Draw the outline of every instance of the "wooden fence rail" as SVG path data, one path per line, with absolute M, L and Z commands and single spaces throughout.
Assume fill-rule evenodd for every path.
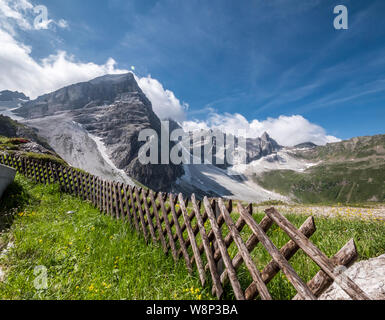
M 258 296 L 262 299 L 272 300 L 271 295 L 266 286 L 281 270 L 298 292 L 294 299 L 317 299 L 334 281 L 354 300 L 365 300 L 369 298 L 353 281 L 340 271 L 342 266 L 349 267 L 357 257 L 357 251 L 353 239 L 331 259 L 319 250 L 309 239 L 317 229 L 311 216 L 298 230 L 282 215 L 273 208 L 266 210 L 266 215 L 258 225 L 253 216 L 252 205 L 245 207 L 239 202 L 234 210 L 232 201 L 226 202 L 222 199 L 205 199 L 199 202 L 193 194 L 188 200 L 182 194 L 176 195 L 150 191 L 140 188 L 104 180 L 80 170 L 48 161 L 36 160 L 11 154 L 0 154 L 0 163 L 14 168 L 20 173 L 39 183 L 47 184 L 58 183 L 63 192 L 73 194 L 91 203 L 103 213 L 128 223 L 144 237 L 145 241 L 160 245 L 165 254 L 171 254 L 175 261 L 183 258 L 189 273 L 197 272 L 203 287 L 210 283 L 212 287 L 212 292 L 219 299 L 223 298 L 229 281 L 236 300 L 253 299 Z M 307 284 L 301 279 L 288 261 L 300 250 L 306 253 L 322 270 Z M 274 223 L 292 239 L 279 250 L 266 234 Z M 259 244 L 265 248 L 272 259 L 261 272 L 257 267 L 253 258 L 253 252 Z M 245 285 L 238 274 L 242 265 L 249 274 L 251 282 Z M 251 231 L 251 235 L 245 242 L 241 236 L 244 230 Z M 223 229 L 228 230 L 225 235 Z

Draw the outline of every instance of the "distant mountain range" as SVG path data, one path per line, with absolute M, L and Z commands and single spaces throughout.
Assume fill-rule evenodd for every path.
M 11 107 L 12 114 L 17 116 L 22 125 L 3 117 L 0 120 L 0 136 L 25 136 L 49 147 L 68 163 L 72 165 L 104 178 L 132 184 L 144 185 L 156 191 L 182 192 L 187 195 L 195 193 L 199 196 L 220 196 L 254 202 L 270 200 L 318 202 L 323 201 L 384 201 L 384 152 L 385 148 L 383 136 L 357 138 L 349 141 L 320 147 L 310 142 L 305 142 L 292 148 L 281 146 L 266 133 L 261 136 L 247 139 L 246 144 L 247 166 L 233 166 L 225 161 L 224 164 L 214 157 L 212 164 L 154 165 L 141 165 L 137 153 L 144 143 L 138 141 L 139 132 L 144 129 L 153 129 L 161 137 L 161 121 L 153 111 L 151 103 L 139 87 L 132 73 L 120 75 L 108 75 L 86 82 L 74 84 L 30 101 L 24 94 L 18 92 L 2 91 L 0 98 L 0 111 Z M 208 147 L 203 140 L 194 140 L 190 150 Z M 179 124 L 171 120 L 171 128 L 180 128 Z M 215 142 L 210 147 L 215 155 L 217 146 Z M 209 135 L 214 133 L 208 130 L 202 135 Z M 236 174 L 230 174 L 228 169 L 232 169 Z M 232 138 L 239 139 L 228 135 L 226 139 Z M 170 149 L 175 145 L 171 142 Z
M 304 170 L 272 170 L 258 174 L 254 173 L 254 179 L 257 183 L 270 190 L 283 194 L 301 202 L 314 203 L 325 202 L 329 203 L 380 202 L 385 202 L 385 134 L 368 137 L 359 137 L 346 141 L 305 149 L 294 149 L 289 151 L 293 158 L 313 164 Z

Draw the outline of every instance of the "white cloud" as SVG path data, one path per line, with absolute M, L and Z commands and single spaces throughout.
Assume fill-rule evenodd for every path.
M 152 78 L 151 76 L 140 78 L 136 76 L 136 79 L 140 87 L 149 100 L 152 102 L 154 112 L 155 112 L 161 120 L 165 119 L 170 118 L 179 122 L 185 121 L 185 112 L 188 108 L 188 104 L 179 102 L 181 101 L 176 98 L 174 93 L 170 90 L 164 89 L 163 85 L 157 80 Z
M 318 145 L 340 141 L 339 139 L 333 136 L 327 135 L 326 131 L 320 126 L 310 122 L 302 116 L 298 115 L 290 116 L 281 116 L 278 118 L 269 118 L 263 121 L 255 120 L 249 121 L 243 116 L 239 114 L 227 114 L 221 115 L 213 112 L 206 121 L 187 121 L 183 123 L 183 128 L 187 131 L 193 131 L 203 129 L 219 129 L 225 132 L 237 135 L 240 130 L 246 130 L 247 136 L 251 138 L 260 137 L 266 132 L 281 145 L 286 146 L 294 146 L 301 143 L 308 142 L 312 142 Z
M 40 95 L 51 92 L 71 84 L 89 80 L 107 74 L 125 73 L 129 71 L 117 69 L 115 60 L 111 58 L 104 64 L 100 65 L 92 62 L 85 63 L 77 61 L 74 57 L 63 51 L 58 52 L 38 61 L 31 57 L 32 48 L 16 40 L 17 30 L 47 29 L 52 25 L 62 28 L 69 28 L 68 22 L 62 19 L 57 22 L 51 19 L 37 19 L 36 15 L 49 16 L 48 9 L 44 6 L 34 6 L 27 0 L 0 0 L 0 42 L 1 46 L 0 55 L 0 90 L 20 90 L 33 99 Z M 152 103 L 154 111 L 161 119 L 171 118 L 177 121 L 185 121 L 185 111 L 189 105 L 180 102 L 170 90 L 166 90 L 159 81 L 148 76 L 143 78 L 136 77 L 139 85 Z M 133 65 L 130 70 L 136 71 Z
M 29 30 L 35 29 L 37 30 L 42 29 L 46 30 L 51 26 L 57 26 L 61 28 L 68 28 L 68 23 L 65 19 L 61 19 L 57 22 L 52 19 L 48 19 L 49 15 L 48 9 L 44 6 L 40 5 L 35 7 L 30 1 L 26 0 L 0 0 L 0 27 L 13 35 L 17 34 L 16 33 L 16 29 Z M 47 14 L 43 19 L 38 19 L 39 21 L 35 23 L 35 20 L 43 11 Z
M 69 25 L 67 21 L 63 19 L 60 19 L 57 24 L 59 27 L 65 29 L 69 27 Z
M 33 12 L 34 6 L 27 0 L 0 0 L 0 91 L 5 89 L 21 91 L 33 99 L 42 94 L 54 91 L 70 84 L 90 80 L 96 77 L 108 74 L 126 73 L 128 70 L 117 69 L 115 59 L 109 58 L 105 64 L 96 64 L 92 62 L 79 62 L 72 56 L 63 51 L 48 56 L 40 61 L 36 61 L 31 55 L 32 48 L 15 39 L 16 29 L 33 30 Z M 282 116 L 277 119 L 270 118 L 264 121 L 254 120 L 250 122 L 240 114 L 228 114 L 220 115 L 212 111 L 206 121 L 185 121 L 188 104 L 181 102 L 172 91 L 165 89 L 161 83 L 150 76 L 142 77 L 135 76 L 140 87 L 152 103 L 154 112 L 162 119 L 170 118 L 183 123 L 183 127 L 189 131 L 199 129 L 217 128 L 227 132 L 235 134 L 240 129 L 246 130 L 249 137 L 259 137 L 266 131 L 280 144 L 290 146 L 307 141 L 311 141 L 317 144 L 324 144 L 330 142 L 338 141 L 336 137 L 328 136 L 323 128 L 310 122 L 301 116 Z M 50 20 L 44 27 L 48 28 L 49 24 L 56 25 L 62 28 L 68 28 L 68 22 L 62 19 L 57 22 Z M 136 69 L 131 66 L 132 72 Z
M 21 91 L 32 98 L 36 98 L 38 96 L 77 82 L 86 81 L 105 74 L 111 74 L 124 73 L 129 71 L 116 69 L 116 63 L 111 57 L 105 64 L 99 65 L 91 62 L 85 63 L 76 61 L 74 57 L 69 55 L 65 52 L 61 51 L 38 62 L 31 57 L 31 48 L 17 41 L 8 33 L 0 29 L 0 41 L 1 45 L 0 56 L 0 90 L 8 89 Z

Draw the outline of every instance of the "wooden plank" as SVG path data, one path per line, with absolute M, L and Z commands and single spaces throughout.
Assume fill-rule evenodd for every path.
M 61 186 L 62 191 L 66 192 L 66 193 L 68 192 L 67 188 L 66 177 L 64 175 L 63 171 L 63 167 L 61 166 L 60 165 L 58 169 L 59 173 L 59 183 Z M 61 175 L 61 179 L 60 177 Z
M 91 200 L 92 202 L 95 207 L 98 207 L 97 202 L 97 196 L 98 194 L 96 182 L 96 178 L 93 174 L 90 180 L 90 192 Z
M 224 217 L 227 226 L 237 247 L 238 247 L 239 252 L 242 256 L 244 262 L 251 275 L 259 293 L 263 301 L 264 300 L 273 300 L 263 280 L 259 271 L 254 263 L 244 242 L 235 224 L 226 208 L 224 203 L 222 199 L 219 199 L 218 202 L 219 209 Z
M 264 269 L 261 273 L 262 273 L 262 277 L 263 281 L 267 284 L 271 281 L 280 270 L 279 266 L 273 259 Z M 300 248 L 296 245 L 294 241 L 290 240 L 286 245 L 282 247 L 280 251 L 284 258 L 289 261 L 295 254 Z M 312 236 L 316 230 L 314 219 L 313 217 L 309 217 L 304 223 L 299 230 L 302 233 L 308 238 Z M 252 283 L 246 290 L 245 293 L 246 299 L 250 300 L 254 298 L 257 292 L 256 284 Z M 265 217 L 271 222 L 273 221 L 269 218 Z
M 162 245 L 163 249 L 166 255 L 168 252 L 168 250 L 165 238 L 164 237 L 164 233 L 162 228 L 159 214 L 157 206 L 155 199 L 156 198 L 154 195 L 153 191 L 150 191 L 150 194 L 149 194 L 152 205 L 152 206 L 154 213 L 156 222 L 158 229 L 159 238 Z
M 206 282 L 206 276 L 199 250 L 197 244 L 189 216 L 183 197 L 184 196 L 180 193 L 178 199 L 179 197 L 179 202 L 185 222 L 188 234 L 192 248 L 198 270 L 199 275 L 202 286 L 204 287 Z
M 348 268 L 355 262 L 358 257 L 358 253 L 355 244 L 354 239 L 351 239 L 331 260 L 338 265 L 343 267 Z M 321 270 L 316 275 L 311 281 L 307 284 L 312 291 L 314 295 L 318 298 L 332 285 L 333 281 L 325 272 Z M 292 300 L 299 300 L 301 296 L 297 295 Z
M 204 197 L 204 206 L 207 214 L 211 223 L 211 227 L 218 245 L 221 251 L 223 261 L 228 271 L 231 284 L 234 291 L 235 296 L 237 300 L 244 300 L 245 298 L 235 270 L 228 252 L 222 237 L 221 231 L 211 205 L 207 197 Z
M 238 207 L 239 212 L 253 232 L 257 237 L 261 243 L 279 266 L 282 271 L 298 292 L 304 299 L 309 300 L 315 300 L 316 298 L 311 291 L 307 286 L 297 274 L 292 267 L 275 246 L 273 243 L 263 231 L 253 218 L 243 207 L 239 202 Z
M 100 208 L 99 208 L 101 212 L 104 212 L 104 194 L 104 189 L 103 191 L 104 184 L 102 179 L 100 178 L 98 178 L 99 197 L 99 204 Z
M 114 199 L 113 204 L 114 210 L 116 219 L 120 219 L 120 213 L 118 195 L 118 186 L 116 182 L 113 182 L 113 201 Z
M 165 206 L 163 194 L 159 192 L 158 198 L 160 205 L 163 217 L 163 221 L 164 221 L 169 243 L 174 261 L 178 260 L 176 247 L 170 224 L 168 217 L 168 211 Z
M 119 183 L 117 183 L 117 195 L 118 195 L 117 199 L 119 203 L 119 216 L 121 220 L 125 220 L 125 216 L 123 200 L 122 193 L 122 188 L 124 188 L 123 184 Z
M 133 226 L 133 221 L 132 216 L 130 210 L 129 200 L 127 191 L 128 187 L 127 185 L 123 185 L 123 193 L 125 208 L 126 216 L 126 220 L 130 222 L 131 226 Z
M 86 200 L 91 202 L 92 204 L 91 191 L 90 193 L 91 185 L 90 176 L 87 172 L 84 176 L 84 181 L 85 185 L 84 186 L 85 196 Z
M 113 217 L 115 213 L 114 210 L 114 203 L 113 186 L 113 182 L 109 181 L 108 183 L 109 193 L 109 204 L 110 216 Z
M 76 183 L 74 177 L 73 169 L 71 168 L 69 169 L 72 185 L 74 194 L 77 195 L 78 195 L 78 188 L 76 187 Z
M 32 165 L 33 171 L 33 175 L 35 182 L 38 182 L 36 170 L 35 163 L 32 159 L 30 162 L 31 167 Z
M 149 225 L 150 233 L 152 240 L 154 244 L 157 244 L 157 240 L 153 223 L 152 218 L 148 204 L 147 199 L 147 192 L 143 189 L 142 188 L 142 193 L 143 203 L 147 217 L 148 225 Z
M 265 210 L 265 213 L 283 230 L 287 233 L 292 240 L 323 270 L 331 278 L 354 300 L 370 300 L 370 298 L 364 293 L 362 289 L 343 273 L 341 273 L 339 268 L 322 252 L 308 239 L 302 234 L 283 216 L 273 208 Z
M 133 193 L 133 190 L 131 186 L 129 186 L 129 192 L 131 205 L 133 218 L 135 227 L 138 233 L 139 231 L 140 233 L 140 229 L 137 214 L 137 210 L 135 204 Z
M 46 184 L 45 173 L 44 174 L 44 169 L 43 165 L 41 161 L 37 161 L 37 166 L 39 174 L 40 179 L 40 183 L 45 184 Z
M 69 193 L 73 193 L 71 182 L 71 181 L 68 168 L 66 167 L 64 167 L 65 177 L 66 175 L 66 181 L 67 189 Z
M 77 183 L 79 191 L 79 196 L 84 200 L 85 198 L 83 182 L 83 174 L 80 172 L 76 170 L 75 169 L 75 173 L 77 178 Z
M 148 242 L 148 232 L 146 228 L 146 225 L 143 212 L 141 200 L 140 198 L 138 189 L 135 186 L 134 191 L 136 198 L 137 203 L 137 207 L 139 211 L 139 215 L 142 228 L 142 229 L 146 242 Z
M 104 209 L 102 210 L 106 213 L 105 214 L 109 215 L 109 211 L 108 198 L 108 186 L 107 181 L 104 180 L 103 183 L 104 186 L 103 191 L 104 192 L 103 199 L 103 205 Z
M 241 218 L 240 217 L 236 223 L 236 227 L 239 233 L 240 232 L 241 232 L 246 224 L 244 220 Z M 233 241 L 233 238 L 230 232 L 225 238 L 224 240 L 225 242 L 226 248 L 229 248 Z M 221 254 L 219 249 L 215 251 L 214 256 L 215 261 L 218 262 L 220 258 Z M 249 206 L 249 210 L 251 213 L 252 208 L 253 207 Z M 207 266 L 206 267 L 207 269 Z
M 221 284 L 219 275 L 217 270 L 209 240 L 206 231 L 202 217 L 200 211 L 200 207 L 197 203 L 196 198 L 194 193 L 191 197 L 191 199 L 196 218 L 204 249 L 205 254 L 208 261 L 209 267 L 210 272 L 213 283 L 213 287 L 215 290 L 216 295 L 219 300 L 223 297 L 223 288 Z
M 192 267 L 185 243 L 181 229 L 178 219 L 175 209 L 175 201 L 172 194 L 169 195 L 169 199 L 171 210 L 172 216 L 174 220 L 174 223 L 179 241 L 180 246 L 186 263 L 187 268 L 189 273 L 192 274 Z
M 96 206 L 100 211 L 101 206 L 100 201 L 101 197 L 101 193 L 100 178 L 95 176 L 95 200 Z

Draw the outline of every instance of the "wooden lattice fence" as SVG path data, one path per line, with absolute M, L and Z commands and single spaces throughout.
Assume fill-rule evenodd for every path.
M 244 207 L 239 201 L 235 207 L 232 201 L 226 202 L 222 199 L 209 199 L 205 197 L 203 201 L 198 201 L 193 194 L 189 200 L 181 194 L 176 196 L 104 180 L 79 170 L 52 162 L 15 156 L 11 154 L 0 154 L 0 163 L 14 168 L 20 173 L 39 183 L 47 184 L 58 183 L 63 192 L 74 194 L 90 202 L 103 213 L 131 224 L 145 239 L 161 246 L 165 254 L 171 253 L 174 260 L 184 259 L 188 272 L 192 273 L 197 270 L 202 286 L 206 286 L 209 278 L 212 285 L 212 292 L 219 299 L 223 298 L 225 288 L 230 284 L 236 299 L 253 299 L 257 297 L 268 300 L 272 298 L 266 286 L 281 270 L 298 293 L 294 299 L 317 299 L 335 281 L 353 300 L 370 299 L 356 284 L 343 273 L 341 266 L 349 267 L 357 257 L 357 251 L 353 240 L 349 241 L 331 260 L 309 240 L 316 230 L 313 217 L 309 217 L 298 230 L 282 215 L 273 208 L 266 210 L 266 215 L 259 224 L 253 219 L 253 205 Z M 309 283 L 305 283 L 288 262 L 300 249 L 322 269 Z M 266 234 L 274 223 L 292 239 L 279 250 Z M 261 272 L 253 260 L 252 253 L 260 243 L 270 255 L 272 259 Z M 239 273 L 241 266 L 245 266 L 253 281 L 246 287 L 241 285 Z M 247 228 L 251 231 L 251 235 L 245 242 L 241 233 Z M 230 256 L 229 249 L 232 245 L 234 252 Z M 229 231 L 224 236 L 223 228 Z

